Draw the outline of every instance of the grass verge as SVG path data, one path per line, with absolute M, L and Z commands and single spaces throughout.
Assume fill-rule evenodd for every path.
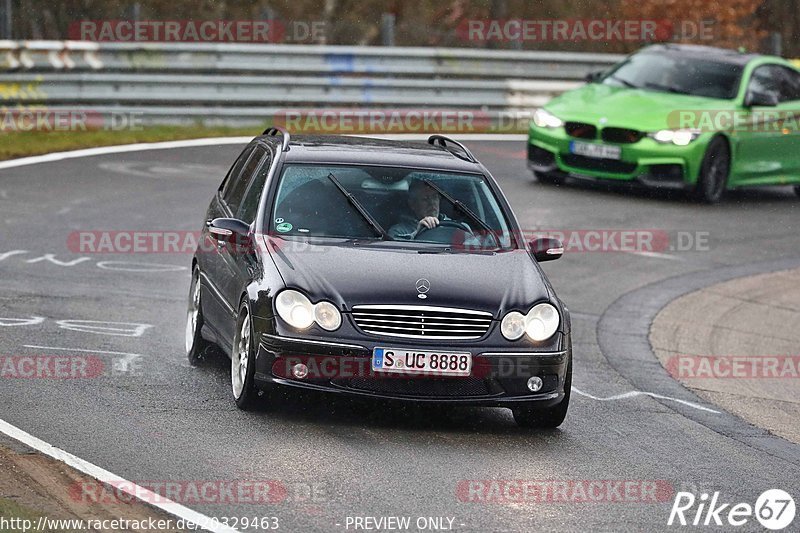
M 0 517 L 5 517 L 6 521 L 10 521 L 15 518 L 14 527 L 10 527 L 12 524 L 7 524 L 9 527 L 4 527 L 0 522 L 0 533 L 17 533 L 22 530 L 22 527 L 16 527 L 16 525 L 20 525 L 24 522 L 36 524 L 40 517 L 40 515 L 24 507 L 9 499 L 0 498 Z
M 114 131 L 94 130 L 61 132 L 53 131 L 39 131 L 4 133 L 0 132 L 0 160 L 4 160 L 56 152 L 113 145 L 179 140 L 209 137 L 240 136 L 255 136 L 261 132 L 256 128 L 202 127 L 154 126 L 135 131 Z

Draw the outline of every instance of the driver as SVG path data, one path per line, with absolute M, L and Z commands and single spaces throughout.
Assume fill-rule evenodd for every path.
M 388 234 L 393 239 L 412 240 L 423 228 L 430 229 L 437 227 L 442 220 L 450 220 L 444 214 L 440 213 L 440 198 L 437 192 L 422 181 L 417 179 L 412 179 L 409 184 L 407 205 L 411 210 L 401 215 L 400 220 L 389 229 Z

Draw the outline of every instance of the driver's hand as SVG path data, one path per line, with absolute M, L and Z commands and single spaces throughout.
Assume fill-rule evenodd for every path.
M 439 225 L 439 218 L 431 216 L 427 216 L 422 219 L 418 222 L 417 228 L 417 232 L 424 227 L 428 229 L 433 229 Z

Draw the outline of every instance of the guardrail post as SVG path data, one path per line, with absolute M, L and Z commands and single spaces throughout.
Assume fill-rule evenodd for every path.
M 99 70 L 103 68 L 103 63 L 98 56 L 99 47 L 98 43 L 85 41 L 65 41 L 65 49 L 71 53 L 82 53 L 81 58 L 86 65 L 93 70 Z M 68 68 L 73 68 L 77 65 L 73 56 L 70 60 L 72 66 Z
M 18 46 L 16 42 L 8 40 L 0 40 L 0 57 L 4 58 L 0 65 L 0 66 L 4 66 L 6 70 L 15 70 L 20 67 L 20 62 L 16 56 L 18 52 Z
M 19 46 L 17 57 L 19 61 L 20 66 L 25 69 L 30 69 L 34 67 L 35 63 L 28 50 L 25 43 Z
M 0 0 L 0 39 L 5 39 L 9 40 L 13 39 L 12 32 L 13 28 L 12 13 L 12 0 Z
M 382 45 L 389 47 L 395 46 L 395 26 L 396 18 L 394 13 L 383 13 L 381 23 L 381 31 Z
M 783 51 L 782 48 L 782 34 L 779 32 L 772 32 L 769 36 L 770 51 L 768 52 L 777 56 L 781 56 Z

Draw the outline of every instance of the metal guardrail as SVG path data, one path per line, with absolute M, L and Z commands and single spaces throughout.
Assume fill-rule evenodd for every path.
M 439 107 L 457 107 L 503 109 L 509 107 L 536 107 L 552 96 L 580 84 L 572 82 L 521 80 L 517 81 L 444 79 L 439 80 L 384 78 L 343 78 L 333 81 L 328 76 L 280 77 L 239 75 L 235 76 L 191 74 L 148 74 L 114 73 L 78 74 L 67 73 L 58 75 L 24 74 L 2 75 L 2 82 L 20 88 L 16 93 L 4 92 L 30 104 L 77 105 L 111 104 L 134 105 L 141 103 L 183 105 L 189 100 L 196 105 L 243 105 L 276 104 L 298 106 L 321 106 L 421 107 L 432 103 Z
M 10 108 L 37 106 L 52 109 L 113 109 L 132 112 L 141 110 L 146 122 L 174 122 L 182 117 L 234 124 L 259 122 L 281 107 L 323 108 L 335 107 L 429 109 L 474 109 L 493 115 L 510 111 L 529 111 L 545 103 L 551 97 L 579 85 L 588 72 L 607 68 L 621 59 L 620 55 L 434 48 L 397 48 L 210 43 L 97 43 L 74 41 L 0 41 L 0 105 Z

